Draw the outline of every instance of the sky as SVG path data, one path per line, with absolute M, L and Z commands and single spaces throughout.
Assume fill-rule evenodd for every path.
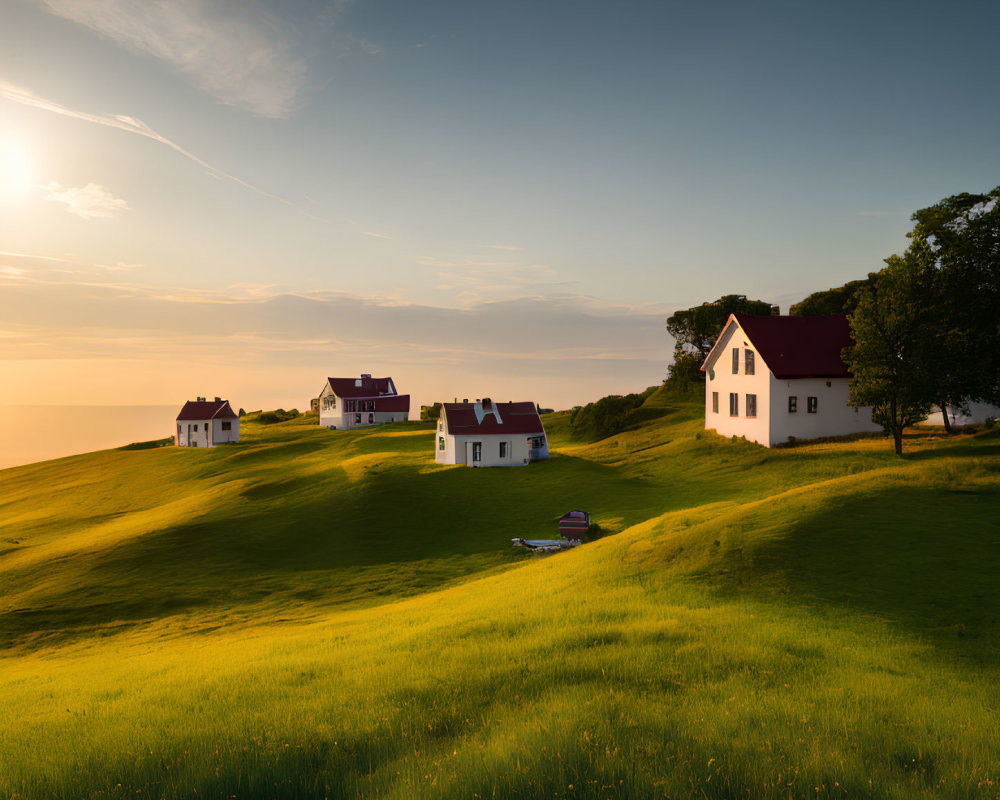
M 223 396 L 244 408 L 306 407 L 327 376 L 390 375 L 416 405 L 459 396 L 534 401 L 558 409 L 661 382 L 673 348 L 663 324 L 670 312 L 737 292 L 787 307 L 810 293 L 865 276 L 906 245 L 911 213 L 954 193 L 987 191 L 1000 183 L 1000 62 L 995 55 L 1000 6 L 992 3 L 794 2 L 522 2 L 343 0 L 5 0 L 0 7 L 0 404 L 178 404 L 197 395 Z

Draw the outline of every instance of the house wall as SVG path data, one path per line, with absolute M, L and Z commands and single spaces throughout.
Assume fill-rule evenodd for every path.
M 770 446 L 770 427 L 768 411 L 770 405 L 771 377 L 767 367 L 760 355 L 750 343 L 740 326 L 734 322 L 726 331 L 721 345 L 717 350 L 712 362 L 706 364 L 705 405 L 705 429 L 715 429 L 722 436 L 744 436 L 747 440 Z M 756 417 L 747 417 L 747 395 L 754 395 L 756 399 Z M 753 352 L 754 374 L 746 374 L 746 350 Z M 738 374 L 732 373 L 732 351 L 734 347 L 739 349 Z M 737 395 L 738 403 L 737 414 L 733 417 L 730 412 L 730 396 L 733 392 Z M 718 412 L 713 411 L 713 392 L 718 393 Z
M 319 396 L 319 426 L 336 429 L 344 429 L 366 427 L 400 421 L 407 421 L 408 413 L 404 411 L 345 412 L 345 400 L 334 393 L 328 383 Z M 324 404 L 335 403 L 335 408 L 324 409 Z M 357 422 L 357 414 L 361 414 L 361 421 Z
M 969 413 L 967 414 L 960 410 L 952 407 L 948 407 L 948 414 L 951 424 L 958 426 L 983 423 L 988 419 L 1000 419 L 1000 407 L 978 402 L 970 402 L 968 405 Z M 929 415 L 924 424 L 935 425 L 943 425 L 944 423 L 940 409 L 937 409 Z
M 435 432 L 435 461 L 444 464 L 466 464 L 470 466 L 495 467 L 500 466 L 524 466 L 529 463 L 532 437 L 522 434 L 463 435 L 459 436 L 446 434 L 442 429 Z M 468 454 L 468 445 L 476 442 L 482 443 L 482 461 L 473 465 Z M 502 459 L 499 454 L 500 442 L 508 442 L 507 455 Z M 445 449 L 441 450 L 439 446 L 440 436 L 445 439 Z
M 178 446 L 185 446 L 209 447 L 228 442 L 239 442 L 239 419 L 227 420 L 217 420 L 194 420 L 175 421 L 176 442 Z M 222 431 L 222 421 L 232 422 L 231 431 Z
M 238 418 L 236 419 L 226 420 L 216 419 L 212 421 L 211 430 L 214 445 L 239 441 L 239 428 L 240 422 Z M 224 422 L 231 422 L 231 429 L 227 431 L 222 428 Z
M 382 412 L 378 411 L 372 412 L 366 411 L 364 412 L 348 412 L 342 414 L 342 422 L 336 427 L 341 428 L 355 428 L 370 427 L 386 423 L 398 421 L 404 421 L 408 419 L 408 415 L 404 412 L 400 411 L 392 412 Z M 358 413 L 361 415 L 361 422 L 356 422 Z
M 770 445 L 786 443 L 791 436 L 797 439 L 808 439 L 882 431 L 881 426 L 873 422 L 870 408 L 856 409 L 849 405 L 849 378 L 820 379 L 806 378 L 787 380 L 778 379 L 771 376 L 771 428 Z M 808 400 L 810 396 L 817 398 L 817 409 L 815 413 L 808 413 Z M 788 396 L 797 397 L 797 410 L 792 414 L 788 409 Z
M 211 446 L 210 442 L 211 426 L 212 420 L 183 420 L 181 421 L 176 421 L 177 429 L 177 442 L 179 446 L 188 446 L 207 447 Z M 206 425 L 210 428 L 206 431 Z
M 343 428 L 343 423 L 342 417 L 343 411 L 343 401 L 334 394 L 328 382 L 321 392 L 318 398 L 319 404 L 319 424 L 324 427 L 331 428 Z M 331 401 L 336 403 L 335 408 L 331 409 L 323 408 Z

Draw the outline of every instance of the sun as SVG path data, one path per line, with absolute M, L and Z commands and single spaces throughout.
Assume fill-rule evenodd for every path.
M 32 160 L 28 151 L 16 137 L 10 135 L 0 136 L 0 200 L 7 202 L 15 202 L 25 199 L 34 185 Z

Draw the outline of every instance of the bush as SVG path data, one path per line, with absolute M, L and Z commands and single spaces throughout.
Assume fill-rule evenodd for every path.
M 570 426 L 576 437 L 586 440 L 596 441 L 622 432 L 641 421 L 637 412 L 647 398 L 655 391 L 657 387 L 651 387 L 644 392 L 620 396 L 614 395 L 606 397 L 582 407 L 574 407 L 570 417 Z
M 162 439 L 131 443 L 118 448 L 118 450 L 126 451 L 150 449 L 173 445 L 174 441 L 174 437 L 168 437 Z
M 246 421 L 267 425 L 283 422 L 299 417 L 300 413 L 296 408 L 288 411 L 281 409 L 277 409 L 272 411 L 253 413 L 246 415 Z

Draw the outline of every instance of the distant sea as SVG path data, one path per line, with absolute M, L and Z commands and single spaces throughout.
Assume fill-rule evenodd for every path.
M 164 438 L 172 435 L 179 407 L 175 406 L 36 406 L 0 405 L 0 469 L 38 461 L 53 459 L 75 454 L 118 447 L 129 443 Z

